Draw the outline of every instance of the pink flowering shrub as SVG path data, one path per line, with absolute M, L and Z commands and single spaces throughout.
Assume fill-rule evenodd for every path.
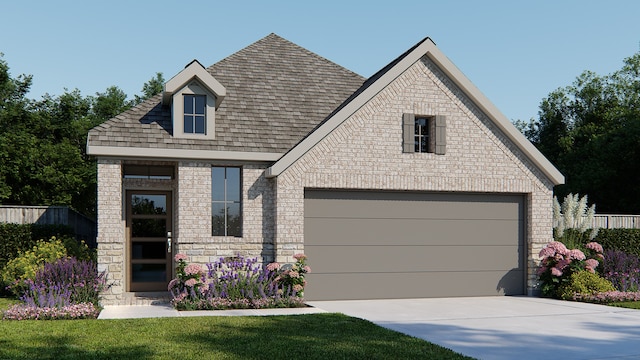
M 293 256 L 296 261 L 290 268 L 281 268 L 275 280 L 282 288 L 293 290 L 298 297 L 302 298 L 304 294 L 304 288 L 308 282 L 305 279 L 305 274 L 310 273 L 311 269 L 306 263 L 307 256 L 301 253 L 293 255 Z
M 24 304 L 18 304 L 11 307 L 2 314 L 2 320 L 46 320 L 69 319 L 93 319 L 97 318 L 101 310 L 92 303 L 80 303 L 78 304 L 73 304 L 62 307 L 40 307 Z
M 291 271 L 294 267 L 281 266 L 277 263 L 271 263 L 265 266 L 260 265 L 257 258 L 245 258 L 239 255 L 231 258 L 221 258 L 213 263 L 207 264 L 207 272 L 200 265 L 188 264 L 186 255 L 179 254 L 174 258 L 178 264 L 176 270 L 176 278 L 171 281 L 168 287 L 173 297 L 172 305 L 180 310 L 208 310 L 252 308 L 295 307 L 304 306 L 301 295 L 304 288 L 304 284 L 285 284 L 282 276 L 304 281 L 304 274 L 310 270 L 304 263 L 305 255 L 297 254 L 298 262 L 302 261 L 300 270 L 296 270 L 292 275 Z
M 204 270 L 200 265 L 194 264 L 187 264 L 187 255 L 179 253 L 175 255 L 174 259 L 177 263 L 176 270 L 176 278 L 172 279 L 168 285 L 168 291 L 172 294 L 174 299 L 180 297 L 181 301 L 186 300 L 194 300 L 198 299 L 202 292 L 202 288 L 204 288 Z
M 570 281 L 572 274 L 585 270 L 593 274 L 600 263 L 597 259 L 604 259 L 602 252 L 602 247 L 597 243 L 591 242 L 586 245 L 586 253 L 578 249 L 573 249 L 569 250 L 563 243 L 557 241 L 553 241 L 540 251 L 539 255 L 541 258 L 541 266 L 538 271 L 538 275 L 542 284 L 541 288 L 542 296 L 558 298 L 561 296 L 560 292 L 562 287 L 566 286 Z
M 636 301 L 640 301 L 640 291 L 632 292 L 612 291 L 607 292 L 601 292 L 593 294 L 575 294 L 573 300 L 578 301 L 605 304 L 616 302 Z

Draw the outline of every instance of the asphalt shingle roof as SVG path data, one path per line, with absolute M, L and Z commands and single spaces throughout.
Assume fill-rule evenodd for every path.
M 170 108 L 161 104 L 160 94 L 90 130 L 88 142 L 90 146 L 101 146 L 236 151 L 284 153 L 296 144 L 364 84 L 365 78 L 274 34 L 273 33 L 207 68 L 208 72 L 226 88 L 227 92 L 225 99 L 216 111 L 214 140 L 205 140 L 174 138 L 172 133 Z

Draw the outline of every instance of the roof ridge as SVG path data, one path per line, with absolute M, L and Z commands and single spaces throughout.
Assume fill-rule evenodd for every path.
M 256 46 L 260 45 L 265 42 L 272 39 L 285 44 L 292 46 L 308 55 L 313 57 L 326 63 L 357 76 L 361 77 L 363 81 L 367 79 L 359 74 L 351 70 L 316 53 L 272 32 L 266 36 L 233 53 L 206 68 L 209 73 L 213 71 L 214 66 L 218 65 L 224 62 L 229 61 L 245 52 L 250 50 Z

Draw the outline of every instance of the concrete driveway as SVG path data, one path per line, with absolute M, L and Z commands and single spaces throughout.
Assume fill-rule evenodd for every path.
M 412 299 L 392 300 L 344 301 L 310 301 L 310 305 L 331 312 L 337 312 L 368 320 L 381 326 L 432 342 L 469 356 L 484 360 L 575 359 L 587 360 L 604 359 L 640 359 L 640 311 L 590 304 L 529 297 L 477 297 L 469 298 Z

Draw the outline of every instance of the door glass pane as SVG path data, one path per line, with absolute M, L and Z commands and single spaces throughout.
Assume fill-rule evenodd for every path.
M 241 192 L 240 191 L 241 186 L 240 179 L 240 168 L 235 168 L 231 167 L 226 169 L 227 187 L 227 201 L 240 201 Z
M 167 232 L 166 223 L 166 219 L 132 219 L 132 237 L 166 237 Z
M 224 203 L 212 203 L 212 236 L 225 236 L 225 208 Z
M 132 282 L 166 282 L 167 277 L 166 268 L 166 264 L 132 264 Z
M 166 242 L 164 241 L 157 242 L 132 242 L 132 259 L 165 259 L 167 255 Z
M 227 236 L 241 236 L 241 224 L 240 207 L 240 203 L 234 203 L 232 204 L 228 204 L 227 209 Z
M 131 202 L 132 212 L 133 215 L 167 215 L 166 199 L 166 195 L 133 194 Z

